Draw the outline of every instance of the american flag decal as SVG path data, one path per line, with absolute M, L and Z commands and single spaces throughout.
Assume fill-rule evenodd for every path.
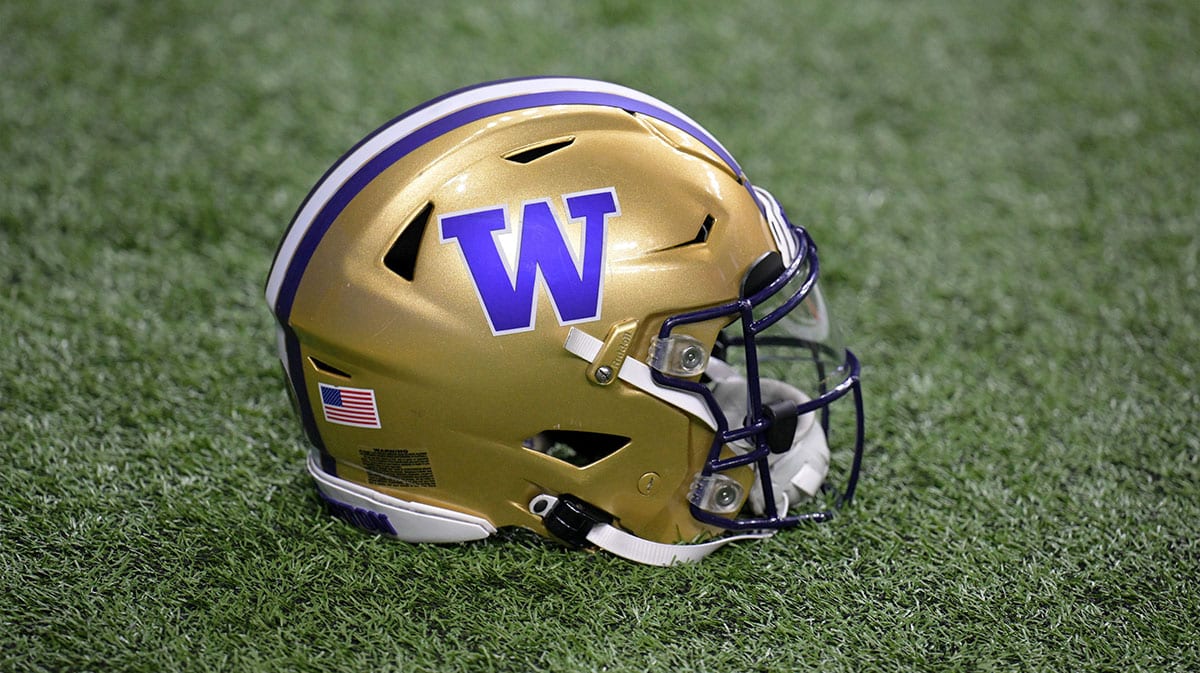
M 320 383 L 319 388 L 324 416 L 326 421 L 354 427 L 375 428 L 381 427 L 373 389 L 365 389 L 341 387 Z

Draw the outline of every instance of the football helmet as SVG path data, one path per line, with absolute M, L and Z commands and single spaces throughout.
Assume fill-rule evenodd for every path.
M 363 139 L 331 167 L 306 197 L 277 248 L 265 291 L 278 323 L 277 346 L 295 406 L 313 448 L 306 465 L 332 512 L 370 531 L 414 542 L 448 543 L 485 538 L 504 527 L 522 527 L 575 546 L 595 546 L 636 561 L 659 565 L 695 561 L 731 540 L 763 537 L 801 522 L 823 520 L 854 496 L 864 444 L 858 360 L 838 344 L 818 284 L 818 250 L 805 229 L 790 222 L 773 195 L 751 184 L 726 148 L 688 116 L 653 97 L 613 83 L 551 76 L 491 82 L 453 92 L 409 110 Z M 846 397 L 854 415 L 831 430 L 831 405 Z

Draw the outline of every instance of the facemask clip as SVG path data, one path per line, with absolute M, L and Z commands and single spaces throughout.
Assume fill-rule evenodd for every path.
M 703 344 L 697 339 L 684 333 L 663 338 L 652 338 L 650 348 L 649 365 L 662 373 L 680 377 L 692 377 L 703 373 L 708 363 L 709 353 Z
M 737 511 L 742 505 L 744 498 L 744 490 L 740 483 L 727 475 L 719 474 L 713 474 L 705 476 L 697 476 L 693 483 L 688 496 L 689 501 L 701 509 L 710 512 L 720 514 L 728 514 Z

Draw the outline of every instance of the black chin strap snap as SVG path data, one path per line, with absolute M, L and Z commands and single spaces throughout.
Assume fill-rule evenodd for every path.
M 569 494 L 564 494 L 558 497 L 557 502 L 543 517 L 543 523 L 551 534 L 574 546 L 581 547 L 590 545 L 587 536 L 594 526 L 599 523 L 612 524 L 613 516 Z
M 792 448 L 798 423 L 798 407 L 792 400 L 780 400 L 763 406 L 764 417 L 770 421 L 770 426 L 765 432 L 765 436 L 769 449 L 772 453 L 779 454 L 787 452 Z

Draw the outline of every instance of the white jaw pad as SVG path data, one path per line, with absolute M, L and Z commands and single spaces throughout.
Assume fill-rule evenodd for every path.
M 308 455 L 307 467 L 325 498 L 349 509 L 345 513 L 357 520 L 363 519 L 367 523 L 364 527 L 408 542 L 449 543 L 483 539 L 496 532 L 496 528 L 485 519 L 438 507 L 399 499 L 328 474 L 321 468 L 314 451 Z M 378 521 L 378 517 L 384 517 L 391 530 Z
M 829 471 L 830 453 L 823 430 L 815 420 L 815 411 L 799 417 L 791 448 L 783 453 L 770 455 L 768 459 L 777 508 L 784 512 L 790 503 L 796 503 L 807 497 L 815 496 Z M 748 382 L 738 375 L 728 375 L 717 379 L 712 393 L 728 419 L 746 416 Z M 808 402 L 810 398 L 803 392 L 787 383 L 772 379 L 760 379 L 760 391 L 764 406 L 772 401 L 787 400 L 799 405 Z M 749 498 L 752 509 L 761 516 L 765 511 L 765 501 L 760 480 L 755 479 Z M 729 445 L 737 452 L 744 453 L 752 449 L 748 441 L 742 440 Z M 709 370 L 713 374 L 711 364 Z

